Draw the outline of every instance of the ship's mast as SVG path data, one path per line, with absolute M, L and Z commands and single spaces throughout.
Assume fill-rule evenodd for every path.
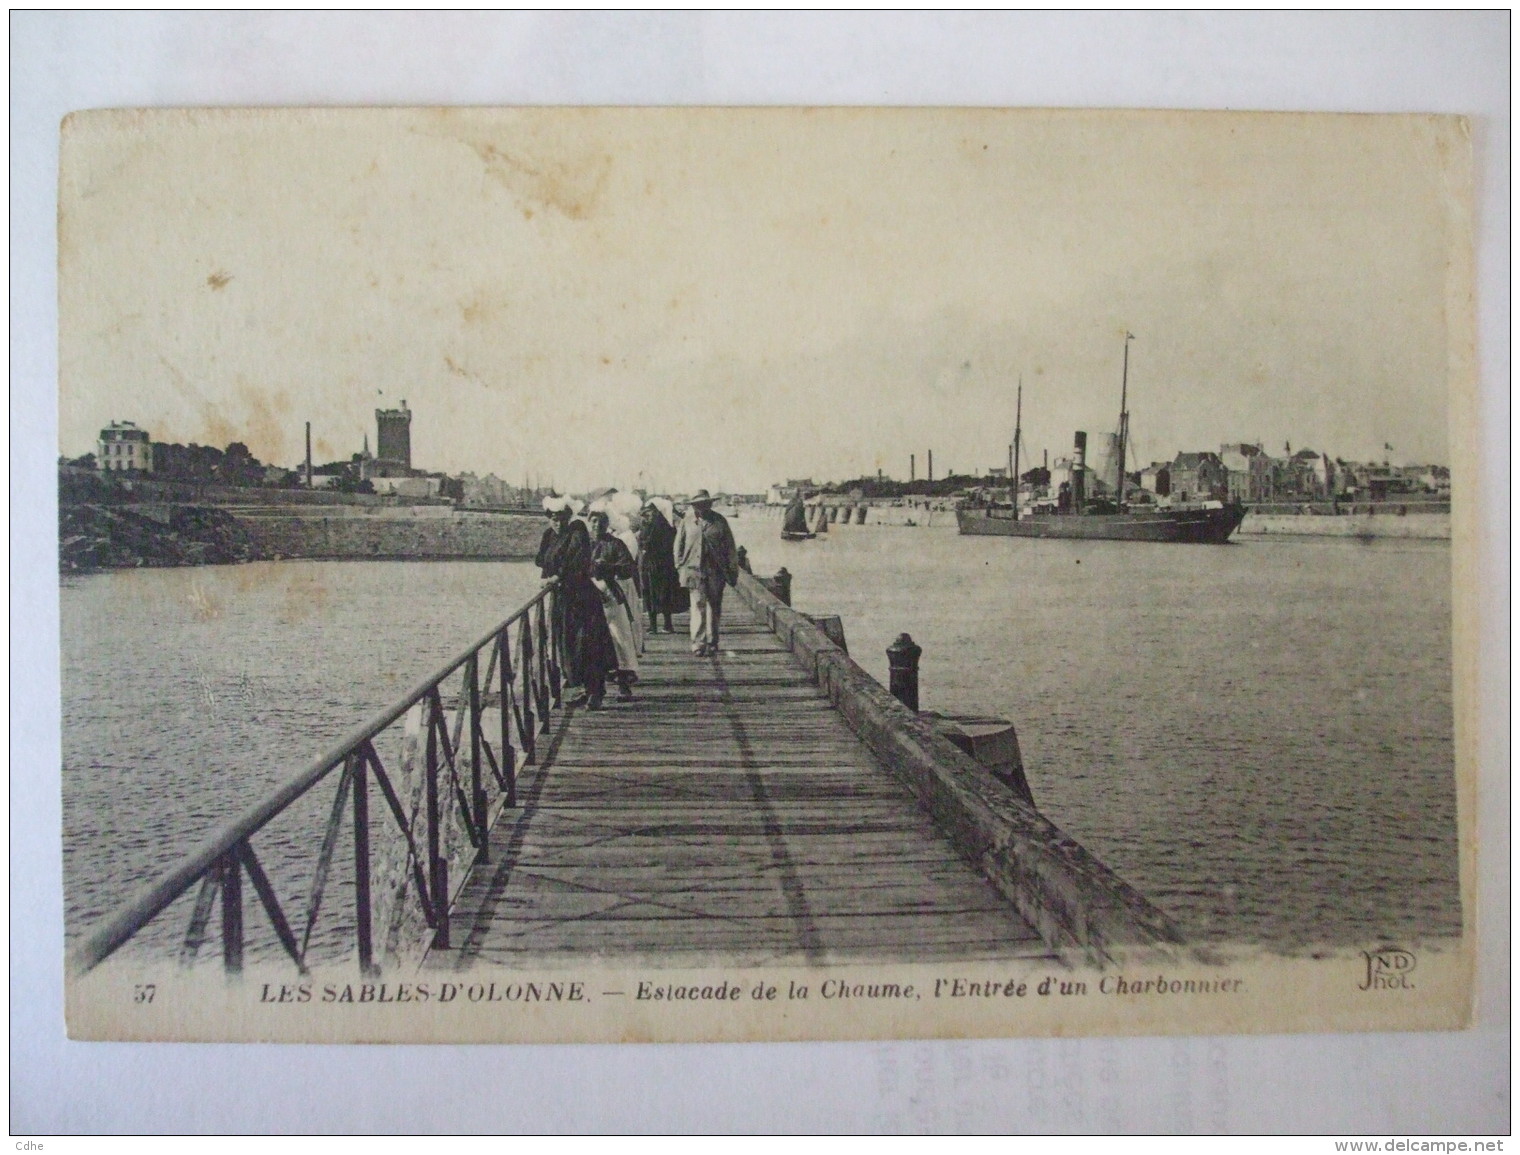
M 1014 430 L 1011 487 L 1011 492 L 1014 520 L 1017 521 L 1019 516 L 1018 498 L 1019 494 L 1019 469 L 1021 425 L 1022 377 L 1020 374 L 1017 394 L 1016 411 L 1016 426 Z
M 1128 418 L 1127 405 L 1127 379 L 1129 343 L 1134 339 L 1133 334 L 1126 332 L 1124 351 L 1123 373 L 1121 391 L 1121 407 L 1118 426 L 1118 466 L 1117 489 L 1115 497 L 1116 510 L 1122 511 L 1125 485 L 1125 456 Z

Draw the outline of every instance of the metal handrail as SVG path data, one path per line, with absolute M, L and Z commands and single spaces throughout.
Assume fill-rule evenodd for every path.
M 442 707 L 441 684 L 463 668 L 466 672 L 461 709 L 469 707 L 471 719 L 470 747 L 476 814 L 460 811 L 480 854 L 485 854 L 485 829 L 474 830 L 485 816 L 481 784 L 481 714 L 480 652 L 496 646 L 485 682 L 496 672 L 500 685 L 501 743 L 499 753 L 484 745 L 490 764 L 504 784 L 508 807 L 515 805 L 516 756 L 510 738 L 514 719 L 525 763 L 533 762 L 535 722 L 547 733 L 547 714 L 560 700 L 561 640 L 558 629 L 545 623 L 558 619 L 552 608 L 558 581 L 551 580 L 519 609 L 371 719 L 359 725 L 269 795 L 223 826 L 122 906 L 68 951 L 67 966 L 78 975 L 97 966 L 202 879 L 206 884 L 185 947 L 192 955 L 210 915 L 213 886 L 222 890 L 224 961 L 230 970 L 242 967 L 241 873 L 245 870 L 287 950 L 304 970 L 304 943 L 299 950 L 248 840 L 339 767 L 345 769 L 313 890 L 319 903 L 347 786 L 353 785 L 357 883 L 361 907 L 368 903 L 366 769 L 376 776 L 399 822 L 395 796 L 374 750 L 373 740 L 421 702 L 428 708 L 428 878 L 444 883 L 418 898 L 447 946 L 446 863 L 439 874 L 438 737 L 457 788 L 460 748 L 450 742 Z M 360 910 L 360 958 L 363 969 L 373 969 L 367 926 L 368 910 Z M 521 684 L 521 710 L 516 705 L 510 632 L 517 625 Z M 409 826 L 402 831 L 413 854 L 417 853 Z

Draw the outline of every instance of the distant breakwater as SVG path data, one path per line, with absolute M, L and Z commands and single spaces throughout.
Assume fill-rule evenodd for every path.
M 542 518 L 523 514 L 488 514 L 429 509 L 425 515 L 409 515 L 392 510 L 361 513 L 271 512 L 241 513 L 214 506 L 153 504 L 113 505 L 76 504 L 60 506 L 59 564 L 61 573 L 111 569 L 226 564 L 279 559 L 374 560 L 520 560 L 533 558 L 544 526 Z
M 807 522 L 812 525 L 821 504 L 831 528 L 846 526 L 943 527 L 956 525 L 955 501 L 941 498 L 914 498 L 894 501 L 867 499 L 856 501 L 840 499 L 808 503 L 806 509 Z M 745 504 L 734 508 L 724 507 L 719 511 L 740 522 L 767 519 L 780 523 L 785 508 L 778 505 Z

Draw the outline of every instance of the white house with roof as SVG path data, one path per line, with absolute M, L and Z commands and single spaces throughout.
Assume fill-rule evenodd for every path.
M 148 432 L 130 421 L 113 421 L 99 433 L 96 457 L 97 469 L 102 472 L 137 472 L 148 473 L 153 471 L 152 448 Z

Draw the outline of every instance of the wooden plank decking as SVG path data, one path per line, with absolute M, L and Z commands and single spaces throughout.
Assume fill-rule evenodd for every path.
M 505 813 L 491 834 L 490 863 L 476 867 L 462 888 L 452 917 L 454 950 L 432 952 L 428 966 L 449 967 L 584 954 L 624 962 L 680 956 L 688 963 L 825 963 L 851 960 L 928 961 L 1045 955 L 1049 949 L 990 883 L 958 857 L 906 790 L 888 776 L 774 635 L 733 596 L 726 603 L 722 655 L 711 660 L 692 657 L 681 617 L 675 633 L 650 636 L 634 702 L 609 697 L 604 711 L 567 710 L 540 743 L 541 764 L 523 772 L 519 810 Z

